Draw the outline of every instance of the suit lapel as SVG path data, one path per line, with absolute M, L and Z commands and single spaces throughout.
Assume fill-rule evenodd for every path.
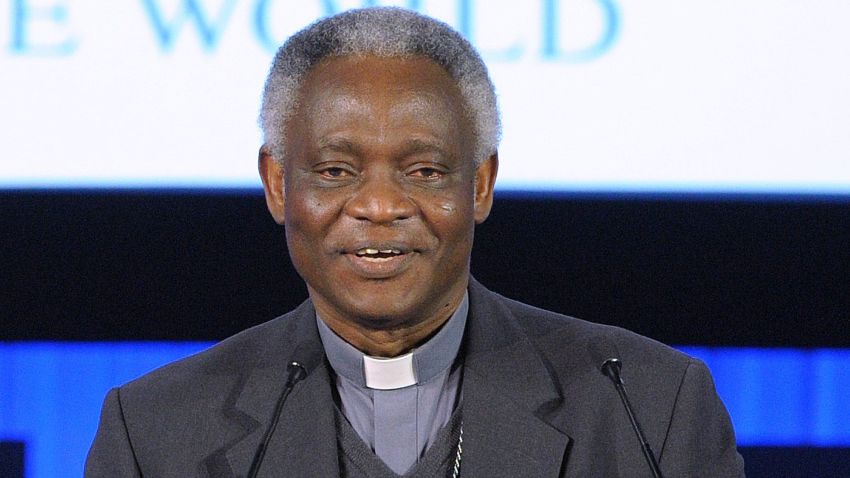
M 462 468 L 464 476 L 512 477 L 517 476 L 553 477 L 560 476 L 570 439 L 559 420 L 549 418 L 563 416 L 564 401 L 559 387 L 550 374 L 544 362 L 507 308 L 477 282 L 470 280 L 470 318 L 465 340 L 463 395 L 464 450 Z
M 562 393 L 543 360 L 506 306 L 482 286 L 470 279 L 470 315 L 464 341 L 463 413 L 464 445 L 462 468 L 464 476 L 511 477 L 515 476 L 560 477 L 570 440 L 562 417 L 566 416 Z M 260 347 L 255 362 L 245 365 L 246 373 L 239 378 L 222 412 L 237 434 L 224 448 L 214 452 L 205 462 L 209 476 L 244 476 L 269 422 L 275 403 L 286 377 L 286 365 L 290 360 L 308 357 L 316 364 L 305 379 L 296 385 L 284 406 L 280 422 L 268 448 L 259 476 L 308 476 L 339 477 L 332 384 L 315 323 L 315 313 L 309 301 L 278 322 L 282 324 L 268 341 L 267 347 Z
M 296 477 L 311 476 L 332 478 L 339 476 L 337 437 L 334 413 L 334 404 L 328 371 L 324 362 L 306 378 L 290 396 L 285 405 L 278 429 L 271 441 L 259 477 L 274 477 L 289 476 Z
M 274 407 L 287 376 L 286 368 L 290 360 L 297 360 L 309 364 L 307 377 L 295 385 L 282 410 L 280 421 L 270 442 L 259 474 L 260 477 L 307 476 L 337 477 L 339 473 L 334 415 L 334 404 L 329 375 L 325 363 L 324 354 L 315 324 L 315 312 L 308 300 L 286 318 L 276 319 L 283 325 L 281 334 L 272 333 L 265 347 L 260 347 L 255 364 L 246 364 L 246 376 L 237 386 L 231 406 L 225 407 L 224 414 L 242 433 L 230 446 L 213 454 L 207 461 L 210 476 L 245 476 L 250 466 L 257 448 L 270 422 Z

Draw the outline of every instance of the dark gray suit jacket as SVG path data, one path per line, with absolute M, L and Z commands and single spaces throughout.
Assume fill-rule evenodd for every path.
M 666 477 L 743 477 L 743 462 L 736 450 L 734 435 L 726 409 L 719 399 L 706 366 L 666 346 L 621 329 L 589 323 L 531 307 L 494 294 L 473 280 L 469 287 L 470 309 L 463 347 L 463 409 L 464 445 L 462 477 L 630 477 L 651 476 L 623 407 L 610 381 L 600 371 L 600 363 L 609 356 L 618 356 L 624 364 L 622 372 L 636 413 Z M 316 364 L 290 395 L 262 466 L 260 477 L 338 477 L 337 449 L 332 382 L 316 327 L 313 306 L 308 300 L 293 312 L 232 337 L 206 351 L 164 367 L 109 392 L 104 405 L 98 432 L 86 463 L 86 477 L 244 477 L 265 430 L 286 374 L 286 363 L 295 359 Z

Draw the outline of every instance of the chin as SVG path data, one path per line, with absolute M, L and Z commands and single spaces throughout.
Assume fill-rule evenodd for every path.
M 387 315 L 377 316 L 372 315 L 368 316 L 356 316 L 357 324 L 360 328 L 375 331 L 386 331 L 395 330 L 410 325 L 401 317 L 392 317 Z
M 387 330 L 414 323 L 427 317 L 419 307 L 411 306 L 406 306 L 384 295 L 367 301 L 361 301 L 367 303 L 350 303 L 341 310 L 347 311 L 347 315 L 364 327 L 376 330 Z M 425 317 L 418 317 L 424 315 Z

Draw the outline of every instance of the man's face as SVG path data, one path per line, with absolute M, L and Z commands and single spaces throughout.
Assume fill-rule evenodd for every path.
M 261 153 L 261 169 L 270 210 L 277 220 L 285 225 L 288 248 L 295 267 L 300 272 L 321 317 L 373 330 L 412 326 L 447 317 L 459 303 L 467 285 L 474 226 L 489 214 L 497 165 L 495 155 L 476 169 L 472 156 L 475 146 L 474 134 L 456 84 L 440 66 L 429 60 L 367 57 L 332 58 L 321 63 L 309 72 L 299 92 L 299 107 L 286 126 L 286 156 L 281 166 Z

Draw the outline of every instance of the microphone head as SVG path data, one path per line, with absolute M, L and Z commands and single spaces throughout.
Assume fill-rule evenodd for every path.
M 305 366 L 301 362 L 297 361 L 292 361 L 287 365 L 287 370 L 289 374 L 295 381 L 299 381 L 304 378 L 307 374 L 307 370 Z
M 621 363 L 618 357 L 620 355 L 618 349 L 609 339 L 603 337 L 595 340 L 588 345 L 588 359 L 591 365 L 601 371 L 604 375 L 608 376 L 612 372 L 608 370 L 616 367 L 618 373 L 619 372 Z
M 289 362 L 287 366 L 287 371 L 291 372 L 294 367 L 298 367 L 302 370 L 305 377 L 317 367 L 324 357 L 324 352 L 321 346 L 308 342 L 302 342 L 297 345 L 289 358 Z
M 612 380 L 616 382 L 621 383 L 620 372 L 622 365 L 619 359 L 611 357 L 605 360 L 601 367 L 601 372 Z
M 323 352 L 321 348 L 305 342 L 299 344 L 296 347 L 287 365 L 287 386 L 293 386 L 298 382 L 304 379 L 319 363 L 323 356 Z

